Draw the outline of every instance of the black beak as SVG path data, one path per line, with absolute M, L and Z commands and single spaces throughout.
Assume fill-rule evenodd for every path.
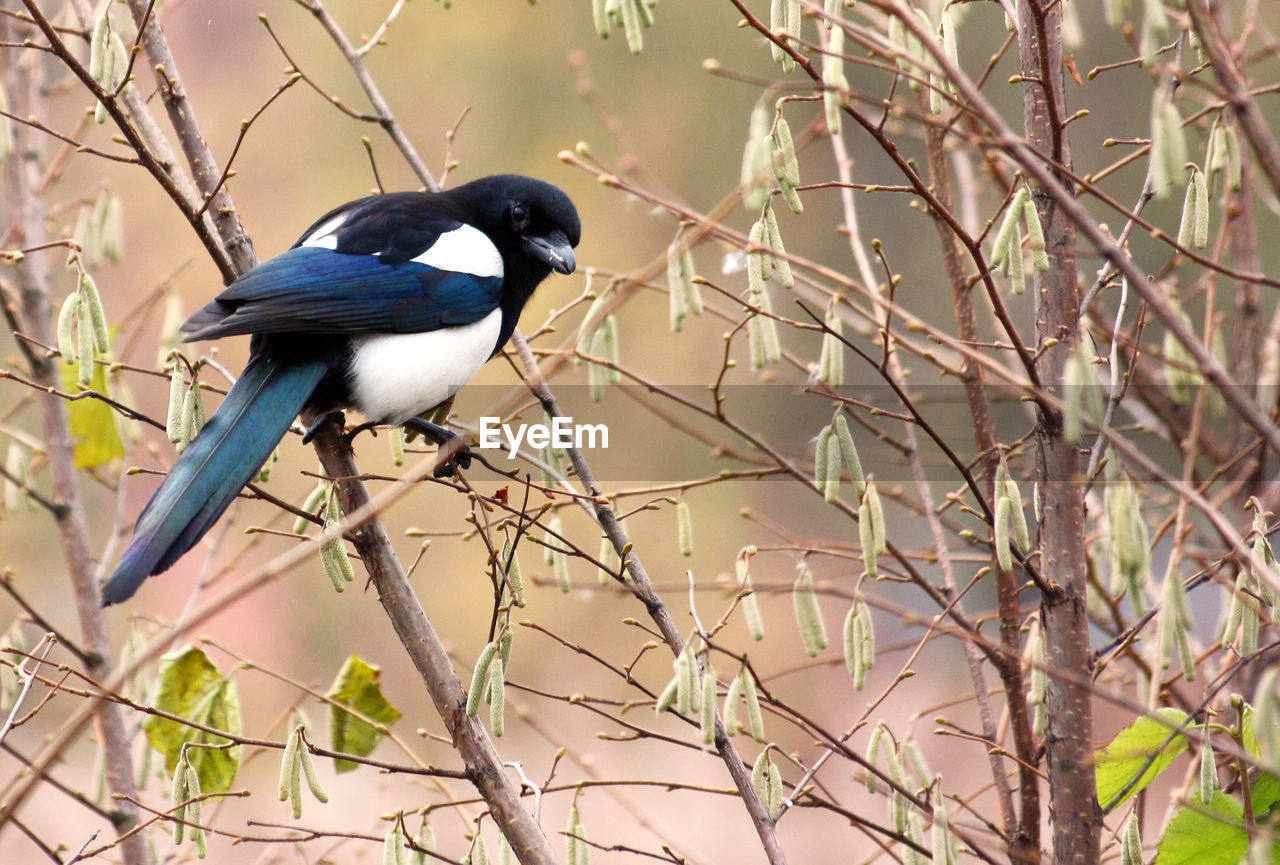
M 561 274 L 570 274 L 575 270 L 576 262 L 572 246 L 564 232 L 558 229 L 552 231 L 544 237 L 538 236 L 527 236 L 522 239 L 525 252 Z

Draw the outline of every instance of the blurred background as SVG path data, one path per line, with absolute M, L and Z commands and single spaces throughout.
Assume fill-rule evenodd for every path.
M 535 346 L 555 351 L 579 326 L 590 270 L 598 292 L 611 278 L 659 263 L 652 288 L 634 287 L 619 314 L 621 363 L 646 378 L 705 406 L 733 321 L 707 314 L 670 333 L 662 267 L 678 224 L 668 212 L 609 188 L 556 158 L 584 141 L 592 157 L 660 196 L 704 213 L 736 193 L 749 114 L 778 68 L 729 2 L 662 2 L 637 57 L 619 34 L 598 39 L 587 2 L 448 4 L 421 0 L 406 5 L 367 62 L 394 113 L 437 177 L 451 157 L 450 185 L 497 172 L 521 172 L 557 183 L 577 202 L 584 228 L 577 273 L 545 282 L 521 321 L 530 334 L 571 301 L 580 300 Z M 587 453 L 609 493 L 627 491 L 622 511 L 658 503 L 626 520 L 636 546 L 682 628 L 690 631 L 687 570 L 697 582 L 701 619 L 713 623 L 729 603 L 735 555 L 748 543 L 762 549 L 752 566 L 769 636 L 756 645 L 736 618 L 723 638 L 750 655 L 771 690 L 832 732 L 850 729 L 906 662 L 922 633 L 911 615 L 934 613 L 917 592 L 891 582 L 876 584 L 879 658 L 865 692 L 854 692 L 840 658 L 838 632 L 861 566 L 854 557 L 812 556 L 833 647 L 813 661 L 803 656 L 789 592 L 803 554 L 812 547 L 853 550 L 857 526 L 798 483 L 775 479 L 723 482 L 686 490 L 696 540 L 691 556 L 679 555 L 671 496 L 679 485 L 742 466 L 680 429 L 685 424 L 746 451 L 719 428 L 642 388 L 608 387 L 600 402 L 590 400 L 585 366 L 569 365 L 554 382 L 569 414 L 610 428 L 609 449 Z M 385 694 L 405 714 L 394 730 L 431 764 L 456 766 L 451 750 L 414 732 L 442 728 L 375 599 L 359 582 L 335 595 L 315 558 L 208 623 L 201 633 L 222 670 L 252 662 L 236 673 L 247 735 L 279 738 L 299 682 L 322 691 L 350 653 L 382 666 Z M 643 701 L 613 673 L 534 630 L 516 627 L 504 755 L 543 781 L 564 746 L 556 782 L 598 778 L 681 781 L 719 791 L 732 785 L 720 760 L 697 749 L 695 728 L 636 707 L 637 722 L 693 745 L 633 739 L 617 722 L 564 702 L 570 694 Z M 385 190 L 418 186 L 378 126 L 350 118 L 301 81 L 256 119 L 240 147 L 229 188 L 261 258 L 281 253 L 320 213 L 377 187 L 361 138 L 367 136 Z M 346 63 L 310 14 L 285 0 L 186 0 L 157 7 L 209 143 L 225 163 L 243 122 L 277 91 L 289 65 L 258 18 L 264 14 L 298 69 L 358 112 L 367 104 Z M 125 256 L 95 273 L 124 363 L 157 369 L 165 293 L 172 290 L 187 315 L 216 293 L 221 281 L 189 229 L 144 171 L 78 154 L 51 191 L 69 234 L 77 201 L 107 186 L 124 197 Z M 404 561 L 416 558 L 423 535 L 433 540 L 414 573 L 415 587 L 465 676 L 488 636 L 493 600 L 481 544 L 464 540 L 467 500 L 448 487 L 425 483 L 385 515 Z M 749 821 L 734 797 L 639 786 L 589 790 L 578 803 L 591 838 L 654 851 L 665 842 L 694 862 L 764 861 Z M 572 592 L 558 592 L 538 547 L 523 551 L 529 607 L 516 613 L 622 667 L 657 692 L 672 674 L 666 650 L 644 652 L 643 611 L 630 596 L 598 583 L 594 567 L 571 560 Z M 931 767 L 982 803 L 987 758 L 979 745 L 931 736 L 937 715 L 972 726 L 971 688 L 958 644 L 945 638 L 928 643 L 909 663 L 917 677 L 868 713 L 918 738 Z M 296 542 L 242 529 L 289 524 L 266 503 L 242 501 L 209 540 L 110 617 L 121 643 L 134 627 L 151 633 L 181 615 L 198 580 L 228 581 Z M 952 313 L 932 222 L 904 196 L 857 194 L 862 237 L 883 239 L 902 302 L 915 314 L 949 331 Z M 830 416 L 830 402 L 806 393 L 804 370 L 750 371 L 741 337 L 727 379 L 728 410 L 801 465 L 810 466 L 813 437 Z M 1071 128 L 1078 173 L 1094 172 L 1117 158 L 1102 142 L 1147 135 L 1150 73 L 1130 66 L 1069 89 L 1070 109 L 1092 112 Z M 57 534 L 44 515 L 17 510 L 0 519 L 0 557 L 27 601 L 68 634 L 76 631 Z M 380 815 L 445 801 L 437 785 L 361 770 L 339 777 L 321 765 L 331 804 L 308 803 L 301 826 L 381 836 Z M 835 189 L 804 193 L 805 215 L 778 214 L 788 250 L 856 278 Z M 245 823 L 290 824 L 287 807 L 275 801 L 276 754 L 248 751 L 236 785 L 253 793 L 211 810 L 218 826 L 256 836 L 287 834 Z M 802 808 L 792 811 L 779 830 L 792 862 L 871 859 L 877 844 L 837 819 Z M 242 844 L 214 838 L 210 862 L 375 862 L 378 844 L 336 838 L 307 845 Z M 129 526 L 156 484 L 148 473 L 123 477 L 118 514 L 112 468 L 86 484 L 96 555 L 118 519 Z M 1069 47 L 1080 72 L 1133 57 L 1133 47 L 1102 22 L 1101 3 L 1069 0 L 1086 40 Z M 921 364 L 919 391 L 938 431 L 969 457 L 973 438 L 959 389 Z M 460 424 L 526 402 L 510 364 L 497 358 L 454 406 Z M 47 787 L 22 812 L 34 831 L 78 849 L 98 824 Z M 973 77 L 1006 37 L 998 6 L 974 3 L 960 30 L 962 63 Z M 296 504 L 311 489 L 316 457 L 292 435 L 283 445 L 268 490 Z M 858 183 L 901 183 L 873 141 L 846 122 L 845 137 Z M 884 799 L 859 792 L 860 775 L 836 760 L 815 779 L 836 798 L 883 821 Z M 164 416 L 168 378 L 126 372 L 114 380 L 117 393 L 152 416 Z M 712 241 L 693 251 L 699 272 L 737 294 L 746 284 L 733 250 Z M 893 447 L 868 435 L 862 460 L 893 497 L 911 480 Z M 331 10 L 353 40 L 378 28 L 391 2 L 332 2 Z M 31 393 L 7 381 L 0 388 L 0 423 L 39 436 Z M 86 739 L 57 767 L 60 780 L 93 796 L 96 746 Z M 995 66 L 986 94 L 1018 127 L 1020 91 L 1002 83 L 1016 70 L 1012 54 Z M 76 706 L 60 697 L 11 740 L 30 751 Z M 159 470 L 173 461 L 163 435 L 147 428 L 124 463 Z M 869 403 L 895 407 L 877 375 L 849 357 L 847 386 Z M 896 545 L 914 550 L 928 542 L 924 521 L 895 506 L 890 531 Z M 821 137 L 801 153 L 802 178 L 811 182 L 835 177 L 831 149 Z M 770 717 L 770 737 L 808 762 L 820 753 L 804 730 Z M 365 472 L 394 475 L 385 436 L 359 438 L 356 455 Z M 431 817 L 444 854 L 465 854 L 464 821 L 444 809 Z M 1135 199 L 1146 167 L 1141 161 L 1109 177 L 1104 188 L 1122 202 Z M 982 224 L 1003 195 L 979 181 L 959 207 Z M 50 125 L 71 129 L 87 106 L 54 90 Z M 235 374 L 247 355 L 247 340 L 199 346 Z M 542 818 L 549 834 L 564 826 L 572 793 L 544 796 Z M 564 510 L 566 531 L 592 553 L 600 537 L 582 513 Z M 0 838 L 0 862 L 35 861 L 28 841 L 12 832 Z M 783 345 L 801 358 L 817 358 L 816 334 L 786 330 Z M 1014 401 L 1001 419 L 1013 438 L 1030 427 L 1027 411 Z M 853 87 L 883 94 L 885 77 L 848 66 Z M 938 496 L 958 485 L 936 451 L 929 451 Z M 790 106 L 791 127 L 801 130 L 822 113 L 819 102 Z M 1156 223 L 1176 225 L 1177 203 L 1165 201 L 1147 211 Z M 962 580 L 987 561 L 981 550 L 957 555 Z M 723 221 L 744 234 L 755 216 L 737 205 Z M 486 494 L 508 483 L 475 469 L 468 476 Z M 1030 297 L 1008 299 L 1016 320 L 1030 328 Z M 165 801 L 155 762 L 145 795 Z M 991 602 L 981 585 L 966 600 L 975 613 Z M 88 143 L 109 148 L 109 127 L 93 127 Z M 923 162 L 923 144 L 903 135 L 904 151 Z M 15 603 L 0 599 L 0 624 L 19 615 Z M 708 57 L 745 80 L 704 71 Z M 384 742 L 377 755 L 402 761 L 398 749 Z M 305 701 L 316 730 L 324 709 Z M 5 366 L 13 366 L 17 349 L 5 340 Z M 162 855 L 169 842 L 158 829 L 153 842 Z M 6 778 L 17 764 L 0 755 Z M 595 853 L 601 862 L 635 857 Z M 739 736 L 749 763 L 756 749 Z

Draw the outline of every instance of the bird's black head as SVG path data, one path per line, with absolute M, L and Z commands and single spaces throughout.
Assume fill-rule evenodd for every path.
M 531 277 L 535 285 L 552 270 L 566 275 L 574 271 L 576 265 L 573 249 L 580 241 L 581 227 L 576 208 L 565 193 L 550 183 L 519 175 L 493 175 L 456 187 L 444 193 L 475 218 L 478 226 L 497 244 L 507 265 Z

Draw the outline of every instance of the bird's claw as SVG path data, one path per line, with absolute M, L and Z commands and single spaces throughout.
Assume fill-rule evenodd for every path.
M 333 411 L 323 415 L 309 425 L 305 431 L 302 440 L 303 445 L 309 444 L 323 427 L 327 424 L 331 423 L 336 424 L 339 431 L 343 430 L 345 426 L 345 414 L 341 411 Z
M 464 443 L 432 472 L 434 477 L 440 479 L 452 477 L 456 474 L 456 468 L 466 470 L 471 467 L 472 455 L 468 446 Z

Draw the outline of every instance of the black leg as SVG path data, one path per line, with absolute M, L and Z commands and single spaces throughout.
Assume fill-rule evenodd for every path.
M 321 428 L 328 423 L 335 423 L 340 431 L 345 427 L 345 414 L 341 411 L 334 411 L 324 414 L 308 426 L 305 432 L 302 440 L 304 444 L 309 444 L 314 437 Z
M 377 424 L 374 422 L 366 422 L 355 427 L 345 434 L 345 439 L 348 446 L 351 446 L 356 436 L 362 432 L 369 431 L 376 437 L 376 429 Z
M 454 439 L 459 437 L 457 433 L 437 424 L 420 417 L 414 417 L 403 423 L 403 427 L 418 432 L 441 446 Z M 450 461 L 443 464 L 434 473 L 436 477 L 447 477 L 454 475 L 454 464 L 463 469 L 470 468 L 472 454 L 464 442 Z

